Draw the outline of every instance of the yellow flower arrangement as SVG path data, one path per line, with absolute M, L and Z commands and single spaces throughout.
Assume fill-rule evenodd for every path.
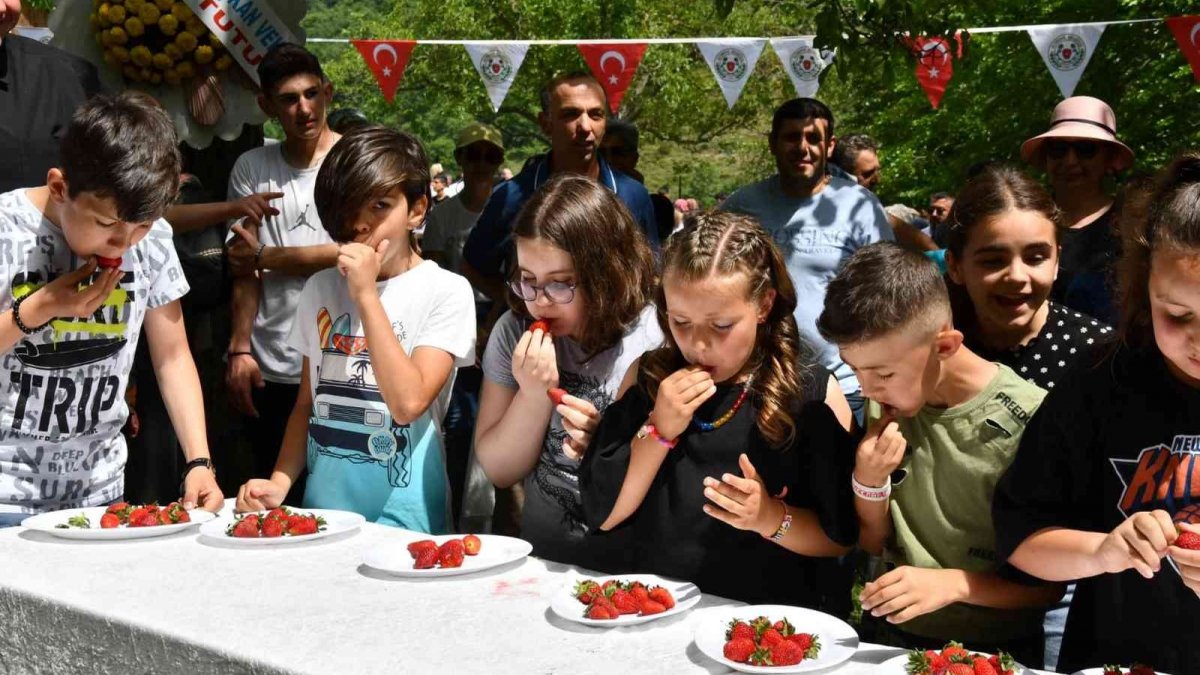
M 108 66 L 119 71 L 129 81 L 153 85 L 164 84 L 175 87 L 204 72 L 229 70 L 235 62 L 219 38 L 209 30 L 183 0 L 92 0 L 89 22 L 97 41 L 103 49 L 103 57 Z

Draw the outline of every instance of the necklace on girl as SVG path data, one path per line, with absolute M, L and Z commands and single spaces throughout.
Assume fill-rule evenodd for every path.
M 748 395 L 749 389 L 753 381 L 753 377 L 749 377 L 742 385 L 742 390 L 731 408 L 724 414 L 716 420 L 712 422 L 706 422 L 693 417 L 692 422 L 700 431 L 705 432 L 714 430 L 726 424 L 729 420 L 733 418 L 745 401 Z

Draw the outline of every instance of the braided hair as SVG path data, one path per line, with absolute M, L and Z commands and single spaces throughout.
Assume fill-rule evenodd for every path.
M 794 439 L 796 430 L 795 418 L 803 401 L 804 378 L 812 376 L 805 365 L 808 353 L 800 337 L 793 313 L 797 305 L 796 293 L 780 252 L 767 232 L 753 219 L 742 215 L 715 211 L 690 213 L 684 218 L 683 229 L 673 235 L 663 253 L 663 278 L 670 274 L 684 281 L 697 281 L 716 275 L 742 274 L 747 278 L 747 299 L 757 303 L 772 289 L 776 294 L 774 303 L 759 330 L 747 369 L 753 377 L 749 392 L 758 407 L 757 425 L 764 438 L 775 448 L 787 447 Z M 664 347 L 644 356 L 638 382 L 653 399 L 662 380 L 687 364 L 671 332 L 663 287 L 660 283 L 656 299 L 657 317 L 665 338 Z

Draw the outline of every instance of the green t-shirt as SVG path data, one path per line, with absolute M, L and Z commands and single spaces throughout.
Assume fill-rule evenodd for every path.
M 991 505 L 996 484 L 1013 459 L 1026 424 L 1047 393 L 1019 376 L 1006 366 L 997 364 L 999 370 L 984 390 L 968 402 L 948 409 L 925 406 L 914 417 L 898 420 L 908 446 L 901 468 L 904 478 L 894 477 L 890 509 L 894 531 L 884 555 L 886 560 L 897 565 L 985 572 L 997 571 L 1002 561 L 997 560 Z M 1041 625 L 1044 608 L 1001 610 L 957 603 L 897 626 L 906 632 L 925 637 L 981 643 L 1027 637 Z M 870 401 L 867 411 L 868 422 L 880 417 L 880 406 Z

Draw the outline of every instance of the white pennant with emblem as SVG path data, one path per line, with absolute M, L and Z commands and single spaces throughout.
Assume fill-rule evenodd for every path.
M 696 42 L 697 46 L 721 88 L 729 109 L 735 105 L 752 73 L 766 43 L 766 39 L 738 39 L 720 40 Z
M 477 72 L 482 78 L 495 112 L 499 110 L 525 57 L 528 48 L 528 44 L 492 43 L 466 44 L 464 46 Z
M 1076 86 L 1096 50 L 1105 26 L 1101 25 L 1051 25 L 1031 27 L 1028 31 L 1033 43 L 1055 80 L 1064 99 L 1072 96 Z
M 834 52 L 827 50 L 818 50 L 813 46 L 814 36 L 802 36 L 794 38 L 772 38 L 770 42 L 792 82 L 799 97 L 811 98 L 816 96 L 819 88 L 819 78 L 825 68 L 832 64 L 834 57 Z

